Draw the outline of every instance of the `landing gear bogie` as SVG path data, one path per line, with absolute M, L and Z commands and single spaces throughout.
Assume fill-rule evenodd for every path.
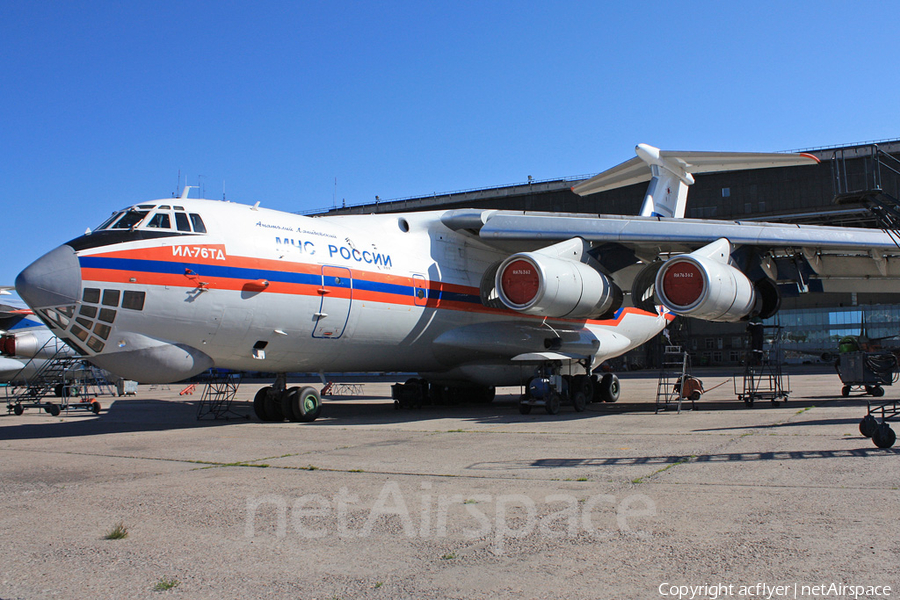
M 322 407 L 321 394 L 314 388 L 309 386 L 284 389 L 279 393 L 277 386 L 267 386 L 258 390 L 254 398 L 253 405 L 254 411 L 258 419 L 265 422 L 282 422 L 286 419 L 292 422 L 311 422 L 320 416 Z

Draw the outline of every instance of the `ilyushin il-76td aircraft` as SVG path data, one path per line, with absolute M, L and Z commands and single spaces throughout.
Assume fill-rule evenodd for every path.
M 287 387 L 287 372 L 419 372 L 419 376 L 394 392 L 422 398 L 451 394 L 489 402 L 497 385 L 524 385 L 521 412 L 540 405 L 553 414 L 567 401 L 580 411 L 593 399 L 613 401 L 619 396 L 619 383 L 613 374 L 593 375 L 594 367 L 652 339 L 678 314 L 718 322 L 773 316 L 780 303 L 779 287 L 790 283 L 805 291 L 861 289 L 858 281 L 896 287 L 900 250 L 891 232 L 875 230 L 683 218 L 688 189 L 695 173 L 818 163 L 809 155 L 662 151 L 641 143 L 634 158 L 573 187 L 574 193 L 585 195 L 649 180 L 649 185 L 639 217 L 463 209 L 395 214 L 308 217 L 241 204 L 181 197 L 144 202 L 116 212 L 99 227 L 50 251 L 25 269 L 16 279 L 16 290 L 47 326 L 92 363 L 117 375 L 147 383 L 178 381 L 214 368 L 276 373 L 275 384 L 262 388 L 253 401 L 256 414 L 265 421 L 312 421 L 321 413 L 320 393 L 312 387 Z

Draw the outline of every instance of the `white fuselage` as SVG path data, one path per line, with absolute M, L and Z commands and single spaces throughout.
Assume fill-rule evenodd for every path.
M 522 367 L 510 368 L 513 356 L 545 349 L 541 331 L 571 343 L 571 347 L 600 360 L 616 356 L 647 341 L 664 328 L 671 316 L 623 307 L 611 320 L 549 320 L 493 306 L 482 300 L 482 278 L 489 267 L 511 254 L 486 245 L 475 236 L 446 228 L 437 212 L 314 218 L 223 202 L 175 199 L 155 202 L 147 211 L 165 212 L 170 206 L 201 215 L 207 233 L 148 230 L 143 224 L 133 230 L 99 231 L 72 241 L 82 286 L 72 306 L 34 306 L 45 321 L 100 366 L 126 377 L 147 381 L 174 381 L 211 367 L 270 372 L 413 371 L 431 373 L 456 373 L 455 378 L 485 379 L 465 372 L 467 368 L 494 370 L 488 377 L 499 385 L 521 381 Z

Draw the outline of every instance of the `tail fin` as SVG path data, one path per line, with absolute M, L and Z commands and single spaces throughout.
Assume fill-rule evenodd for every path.
M 683 218 L 685 212 L 688 186 L 694 183 L 693 173 L 751 169 L 814 164 L 820 162 L 817 158 L 809 154 L 663 151 L 645 144 L 639 144 L 635 149 L 637 157 L 612 168 L 573 187 L 575 193 L 582 196 L 609 190 L 650 180 L 640 213 L 641 216 L 649 216 Z

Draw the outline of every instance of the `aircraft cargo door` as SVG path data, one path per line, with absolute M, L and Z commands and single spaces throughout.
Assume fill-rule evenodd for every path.
M 340 267 L 322 266 L 322 285 L 317 291 L 321 298 L 319 311 L 315 313 L 316 321 L 313 337 L 336 339 L 342 336 L 348 320 L 352 298 L 352 281 L 350 269 Z

